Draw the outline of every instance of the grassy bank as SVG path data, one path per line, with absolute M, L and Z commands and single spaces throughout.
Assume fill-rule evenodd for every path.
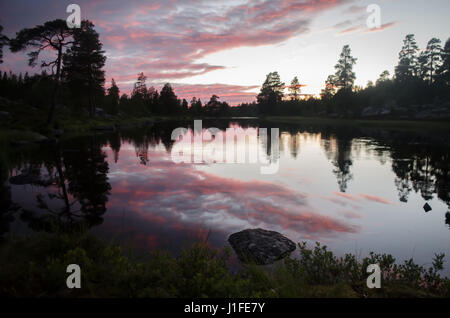
M 301 259 L 286 258 L 281 264 L 270 267 L 261 267 L 254 265 L 247 265 L 238 270 L 232 270 L 229 261 L 230 250 L 226 248 L 220 251 L 212 249 L 203 244 L 196 244 L 175 257 L 163 252 L 152 252 L 144 259 L 134 259 L 125 256 L 120 247 L 106 243 L 88 235 L 73 234 L 56 235 L 43 234 L 32 238 L 11 238 L 0 245 L 0 295 L 20 297 L 220 297 L 422 297 L 450 297 L 450 284 L 448 279 L 441 278 L 437 272 L 442 269 L 443 256 L 437 256 L 429 270 L 415 264 L 410 260 L 401 265 L 395 265 L 395 260 L 392 256 L 371 254 L 358 262 L 354 255 L 349 254 L 342 258 L 338 258 L 325 247 L 318 245 L 311 249 L 304 244 L 299 244 Z M 379 263 L 383 274 L 381 289 L 367 289 L 366 284 L 367 275 L 366 270 L 367 264 Z M 66 284 L 67 275 L 66 270 L 67 264 L 78 264 L 81 268 L 81 289 L 67 289 Z

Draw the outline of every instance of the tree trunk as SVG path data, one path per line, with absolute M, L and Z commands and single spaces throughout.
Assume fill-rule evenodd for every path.
M 58 49 L 57 68 L 56 77 L 53 90 L 52 97 L 52 101 L 48 116 L 47 125 L 49 126 L 52 124 L 56 108 L 57 100 L 59 92 L 60 80 L 61 67 L 62 57 L 62 44 L 60 44 Z

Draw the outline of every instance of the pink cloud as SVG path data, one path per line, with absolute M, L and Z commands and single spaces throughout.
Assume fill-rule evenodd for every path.
M 233 48 L 277 44 L 300 34 L 308 32 L 311 22 L 318 13 L 352 2 L 349 0 L 306 0 L 302 1 L 286 0 L 249 1 L 239 4 L 224 2 L 220 4 L 204 0 L 172 1 L 154 1 L 132 0 L 127 1 L 111 0 L 97 0 L 93 1 L 81 0 L 77 3 L 83 8 L 83 17 L 92 20 L 96 25 L 108 56 L 106 67 L 106 78 L 115 78 L 122 92 L 129 92 L 138 72 L 145 72 L 149 82 L 155 84 L 171 81 L 176 83 L 185 79 L 220 70 L 226 66 L 200 63 L 199 60 L 210 54 Z M 5 29 L 14 32 L 23 27 L 41 23 L 51 18 L 61 17 L 61 12 L 65 12 L 65 6 L 59 2 L 45 9 L 45 16 L 39 16 L 33 11 L 21 11 L 21 16 L 15 15 L 15 19 L 7 19 Z M 251 101 L 245 89 L 239 93 L 235 91 L 223 94 L 224 100 L 235 103 L 240 98 Z
M 367 29 L 366 32 L 366 33 L 373 32 L 380 32 L 392 27 L 396 26 L 399 23 L 396 21 L 388 23 L 382 25 L 378 28 Z

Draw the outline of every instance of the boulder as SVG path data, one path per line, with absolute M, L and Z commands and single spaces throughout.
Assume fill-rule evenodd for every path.
M 248 229 L 235 233 L 229 236 L 228 241 L 236 253 L 239 259 L 244 263 L 253 262 L 259 265 L 265 265 L 270 264 L 287 256 L 296 249 L 295 243 L 278 232 L 261 229 Z
M 432 209 L 432 207 L 426 202 L 424 206 L 423 207 L 424 211 L 426 212 L 430 212 Z

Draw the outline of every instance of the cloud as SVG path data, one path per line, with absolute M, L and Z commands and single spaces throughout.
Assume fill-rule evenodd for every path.
M 255 99 L 256 93 L 250 91 L 259 88 L 259 86 L 246 86 L 236 85 L 214 84 L 203 84 L 205 85 L 197 84 L 188 85 L 186 84 L 175 84 L 174 87 L 179 97 L 188 99 L 190 97 L 195 96 L 200 99 L 204 102 L 207 102 L 212 95 L 213 94 L 218 95 L 222 100 L 226 100 L 228 102 L 232 105 L 234 105 L 244 101 L 252 101 Z
M 367 8 L 367 6 L 365 6 L 351 5 L 351 6 L 343 10 L 345 11 L 342 12 L 346 13 L 355 14 L 359 13 L 366 12 Z
M 345 29 L 339 32 L 340 35 L 343 35 L 357 32 L 362 30 L 365 27 L 362 25 L 356 25 L 358 26 L 353 26 Z
M 391 201 L 374 195 L 364 194 L 352 195 L 347 193 L 339 192 L 335 192 L 334 195 L 344 198 L 351 201 L 358 201 L 362 198 L 366 200 L 367 200 L 379 203 L 391 205 L 395 205 L 396 204 Z
M 225 65 L 212 65 L 199 61 L 210 54 L 226 50 L 241 47 L 251 47 L 278 44 L 300 34 L 308 32 L 311 22 L 318 13 L 351 2 L 350 0 L 295 0 L 239 1 L 235 2 L 225 1 L 188 0 L 184 1 L 102 0 L 89 1 L 82 0 L 78 1 L 82 11 L 82 18 L 91 19 L 96 25 L 108 56 L 106 67 L 106 75 L 108 79 L 114 77 L 123 92 L 130 92 L 135 76 L 140 72 L 144 72 L 150 82 L 177 81 L 224 69 Z M 46 10 L 36 10 L 32 1 L 19 0 L 8 6 L 0 6 L 6 17 L 5 28 L 10 34 L 25 26 L 30 27 L 50 19 L 68 17 L 63 3 L 46 0 L 42 7 Z M 247 92 L 242 91 L 241 95 L 247 98 Z
M 383 24 L 378 28 L 367 29 L 366 32 L 366 33 L 375 32 L 380 32 L 392 27 L 393 27 L 399 23 L 396 21 L 394 21 L 389 23 Z

